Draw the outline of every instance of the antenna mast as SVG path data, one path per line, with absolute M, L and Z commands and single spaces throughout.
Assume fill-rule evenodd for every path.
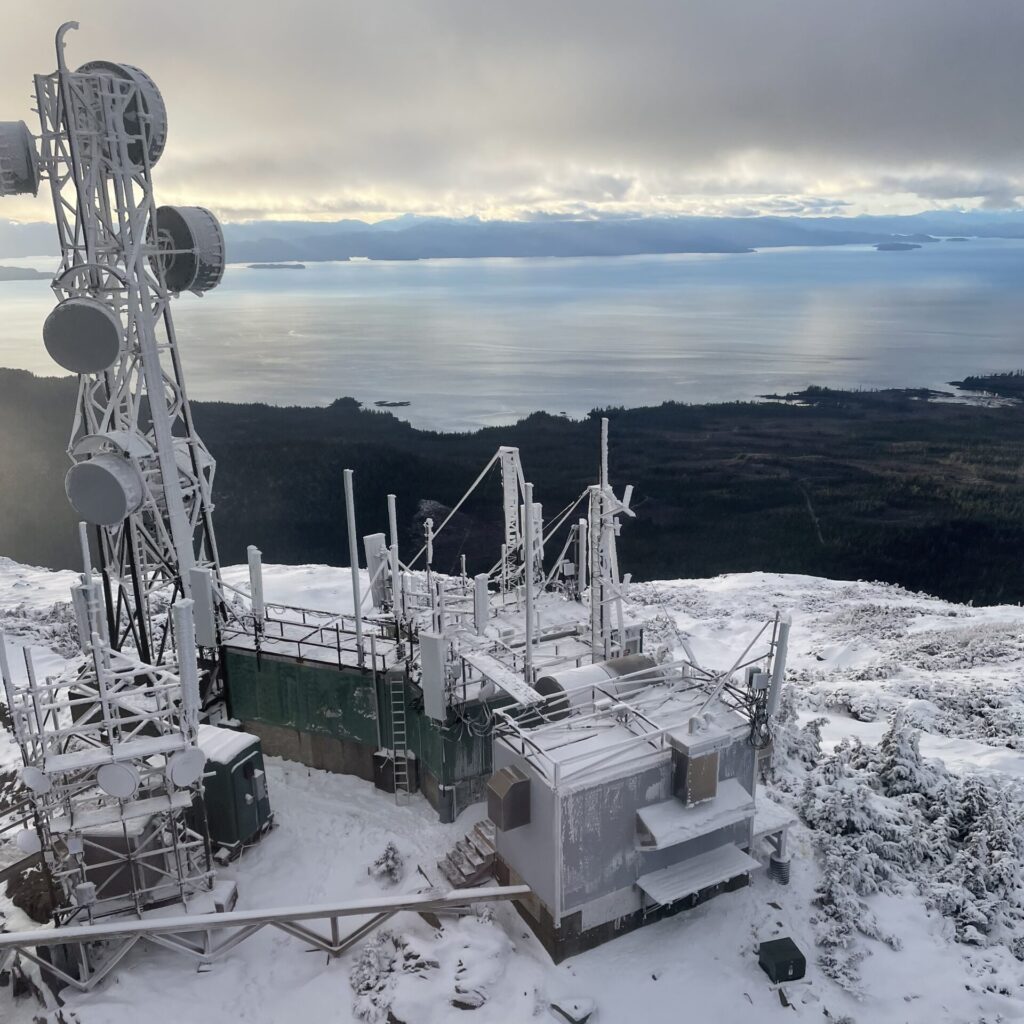
M 159 666 L 170 653 L 168 605 L 190 594 L 190 570 L 203 567 L 212 570 L 217 607 L 223 615 L 219 565 L 211 517 L 214 462 L 195 430 L 185 389 L 169 300 L 183 290 L 201 294 L 219 284 L 225 264 L 223 233 L 213 214 L 199 207 L 157 207 L 150 173 L 164 151 L 168 116 L 158 88 L 144 72 L 128 64 L 94 60 L 70 72 L 64 58 L 64 35 L 78 23 L 69 21 L 56 32 L 57 72 L 34 77 L 41 128 L 39 155 L 24 122 L 0 123 L 0 194 L 36 193 L 41 176 L 49 180 L 62 259 L 51 286 L 59 302 L 43 325 L 45 347 L 59 365 L 79 375 L 78 399 L 68 450 L 72 463 L 64 486 L 77 515 L 94 527 L 111 645 L 117 651 L 130 641 L 144 662 Z

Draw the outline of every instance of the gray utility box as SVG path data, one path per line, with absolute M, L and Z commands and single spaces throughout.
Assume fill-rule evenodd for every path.
M 729 732 L 710 726 L 699 728 L 674 730 L 668 734 L 673 760 L 673 794 L 687 805 L 694 804 L 713 799 L 717 796 L 719 771 L 719 751 L 733 743 Z
M 487 783 L 487 794 L 488 816 L 500 831 L 509 831 L 530 823 L 530 779 L 516 766 L 507 766 L 496 771 Z

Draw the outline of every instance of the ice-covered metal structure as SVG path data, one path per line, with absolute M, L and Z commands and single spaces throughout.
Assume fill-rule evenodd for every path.
M 746 883 L 759 861 L 753 856 L 759 839 L 773 838 L 775 873 L 789 872 L 785 841 L 790 819 L 780 808 L 757 821 L 757 761 L 784 670 L 788 622 L 778 617 L 763 627 L 733 667 L 713 672 L 688 658 L 662 665 L 643 655 L 620 658 L 551 676 L 545 703 L 527 710 L 514 707 L 497 711 L 494 735 L 494 773 L 488 785 L 489 814 L 496 825 L 497 877 L 530 885 L 533 895 L 519 906 L 524 917 L 557 961 L 651 921 Z
M 491 769 L 491 732 L 496 709 L 512 704 L 528 706 L 544 700 L 537 682 L 556 672 L 640 649 L 642 632 L 624 621 L 621 607 L 629 580 L 619 576 L 616 549 L 619 517 L 630 513 L 627 500 L 618 500 L 605 479 L 583 491 L 575 502 L 547 520 L 524 474 L 518 448 L 500 447 L 441 523 L 425 520 L 423 543 L 408 561 L 399 555 L 396 502 L 389 498 L 389 532 L 362 538 L 370 584 L 363 593 L 358 572 L 352 572 L 354 614 L 284 607 L 264 599 L 259 551 L 250 549 L 250 594 L 243 611 L 223 627 L 228 713 L 262 739 L 266 750 L 322 768 L 356 774 L 404 797 L 419 789 L 446 821 L 482 797 Z M 493 473 L 499 476 L 503 544 L 488 572 L 450 576 L 435 572 L 433 545 L 466 500 Z M 345 474 L 350 552 L 358 552 L 352 475 Z M 607 424 L 603 425 L 603 451 L 607 446 Z
M 24 122 L 0 122 L 0 196 L 36 192 L 42 179 L 49 183 L 62 259 L 52 284 L 58 302 L 43 326 L 45 349 L 61 367 L 79 375 L 79 389 L 68 451 L 73 463 L 66 477 L 67 497 L 81 519 L 93 525 L 108 640 L 115 651 L 130 645 L 146 664 L 162 665 L 169 652 L 169 620 L 161 613 L 179 597 L 190 597 L 195 580 L 220 602 L 219 567 L 211 517 L 214 461 L 193 427 L 170 307 L 172 295 L 188 290 L 201 294 L 218 285 L 225 265 L 224 237 L 214 215 L 199 207 L 158 207 L 151 174 L 165 147 L 168 127 L 166 107 L 155 82 L 133 65 L 97 60 L 70 71 L 64 60 L 64 36 L 78 24 L 71 21 L 57 31 L 57 71 L 34 77 L 40 126 L 39 149 Z
M 20 682 L 12 672 L 6 642 L 0 633 L 0 674 L 23 763 L 22 778 L 32 801 L 36 829 L 23 832 L 18 840 L 26 854 L 42 850 L 48 871 L 58 891 L 53 913 L 56 925 L 90 923 L 97 918 L 123 912 L 138 914 L 156 905 L 187 902 L 191 897 L 211 889 L 213 881 L 206 830 L 193 828 L 188 817 L 199 798 L 206 757 L 195 747 L 200 705 L 190 601 L 180 600 L 173 609 L 179 657 L 184 669 L 181 676 L 114 650 L 95 631 L 86 647 L 86 664 L 55 678 L 38 679 L 28 647 L 24 648 L 26 676 Z
M 677 661 L 658 661 L 644 651 L 643 624 L 628 613 L 629 575 L 620 572 L 616 538 L 631 509 L 632 487 L 617 495 L 609 480 L 608 421 L 602 419 L 597 480 L 562 511 L 546 518 L 515 447 L 501 446 L 441 523 L 425 520 L 422 544 L 412 557 L 401 556 L 395 497 L 388 498 L 387 531 L 358 537 L 353 473 L 344 472 L 353 611 L 283 606 L 265 597 L 260 551 L 249 548 L 249 591 L 231 591 L 221 578 L 211 517 L 214 462 L 193 427 L 170 310 L 171 298 L 184 290 L 202 294 L 219 284 L 225 266 L 224 237 L 213 215 L 201 207 L 157 207 L 151 173 L 167 142 L 167 115 L 157 85 L 135 66 L 96 60 L 69 71 L 63 55 L 68 22 L 57 32 L 57 71 L 34 79 L 41 126 L 39 149 L 24 122 L 0 122 L 0 195 L 32 193 L 49 181 L 62 257 L 52 286 L 59 302 L 44 323 L 43 340 L 55 362 L 80 376 L 65 491 L 94 538 L 82 527 L 83 575 L 72 596 L 85 662 L 79 671 L 39 681 L 27 654 L 25 680 L 14 675 L 0 635 L 0 667 L 37 825 L 20 839 L 25 852 L 41 851 L 59 892 L 54 921 L 77 935 L 81 924 L 177 902 L 194 912 L 193 896 L 212 894 L 205 944 L 191 945 L 187 925 L 104 924 L 102 934 L 126 935 L 117 959 L 143 934 L 200 958 L 218 955 L 266 923 L 281 927 L 336 955 L 395 911 L 390 904 L 343 941 L 336 928 L 349 907 L 294 908 L 281 914 L 231 915 L 229 895 L 215 896 L 202 784 L 208 753 L 213 767 L 209 806 L 222 815 L 216 841 L 229 856 L 272 824 L 261 751 L 371 780 L 401 801 L 420 791 L 446 822 L 485 798 L 490 818 L 439 863 L 442 884 L 473 885 L 493 868 L 508 888 L 485 896 L 527 895 L 522 914 L 557 960 L 747 881 L 761 839 L 771 844 L 773 875 L 788 878 L 787 815 L 756 797 L 758 751 L 766 747 L 784 670 L 788 622 L 776 614 L 727 669 L 702 666 L 681 636 Z M 464 503 L 493 473 L 500 477 L 501 543 L 487 572 L 438 573 L 433 546 Z M 198 735 L 202 715 L 226 714 L 251 735 Z M 80 964 L 91 986 L 117 961 Z M 333 937 L 316 936 L 298 921 L 330 919 Z M 241 929 L 213 948 L 213 929 Z M 411 903 L 452 906 L 451 896 Z M 361 582 L 360 546 L 369 582 Z
M 38 679 L 27 647 L 24 676 L 13 674 L 6 644 L 0 634 L 0 673 L 24 765 L 22 779 L 29 792 L 35 827 L 20 834 L 19 843 L 26 853 L 41 852 L 54 889 L 53 922 L 62 928 L 173 903 L 192 908 L 194 898 L 212 892 L 213 874 L 201 796 L 206 757 L 196 744 L 202 705 L 215 697 L 218 635 L 225 609 L 211 515 L 212 459 L 193 427 L 170 309 L 171 296 L 188 289 L 200 295 L 218 284 L 226 264 L 223 237 L 214 215 L 199 207 L 158 207 L 151 177 L 167 139 L 167 113 L 158 87 L 143 71 L 129 64 L 93 60 L 72 71 L 65 62 L 64 36 L 78 24 L 69 21 L 56 32 L 57 71 L 34 77 L 40 128 L 37 144 L 24 122 L 0 122 L 0 195 L 35 193 L 43 179 L 49 184 L 62 260 L 51 285 L 58 301 L 43 325 L 43 344 L 56 363 L 79 377 L 64 489 L 81 520 L 82 575 L 71 596 L 85 663 L 55 678 Z M 87 973 L 96 967 L 83 945 L 76 970 Z

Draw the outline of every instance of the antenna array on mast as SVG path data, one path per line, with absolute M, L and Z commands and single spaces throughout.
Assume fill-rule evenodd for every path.
M 68 497 L 78 516 L 94 526 L 110 644 L 115 650 L 134 645 L 142 661 L 159 666 L 169 651 L 167 609 L 178 597 L 189 597 L 192 568 L 212 569 L 219 603 L 219 567 L 211 516 L 214 461 L 193 427 L 169 304 L 172 295 L 187 289 L 200 294 L 219 283 L 225 263 L 223 236 L 214 216 L 200 207 L 157 207 L 151 171 L 163 152 L 167 135 L 167 112 L 157 86 L 144 72 L 130 65 L 94 60 L 71 72 L 64 61 L 64 35 L 78 24 L 71 21 L 57 32 L 58 71 L 34 78 L 41 128 L 38 157 L 23 121 L 0 124 L 0 195 L 35 191 L 42 176 L 50 185 L 62 260 L 52 284 L 58 303 L 43 327 L 46 349 L 61 366 L 79 375 L 79 391 L 68 451 L 73 463 L 65 481 Z

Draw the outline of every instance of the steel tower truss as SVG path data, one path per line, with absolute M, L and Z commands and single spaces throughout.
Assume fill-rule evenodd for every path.
M 166 138 L 166 116 L 158 90 L 143 73 L 129 66 L 92 62 L 76 72 L 68 71 L 63 58 L 63 35 L 74 23 L 62 27 L 57 36 L 58 71 L 34 78 L 41 126 L 39 169 L 50 184 L 62 257 L 52 288 L 60 301 L 87 299 L 103 304 L 116 318 L 121 334 L 118 355 L 108 367 L 80 374 L 78 401 L 68 451 L 76 465 L 104 454 L 128 461 L 138 493 L 127 496 L 128 515 L 114 523 L 95 523 L 111 645 L 118 650 L 130 640 L 142 661 L 160 666 L 168 650 L 168 607 L 179 597 L 190 595 L 189 572 L 194 566 L 213 570 L 215 591 L 220 594 L 219 566 L 211 518 L 214 462 L 195 430 L 185 389 L 170 306 L 169 271 L 177 257 L 198 258 L 161 228 L 150 174 Z M 213 241 L 220 237 L 220 262 L 223 267 L 223 242 L 217 227 Z
M 69 667 L 62 676 L 38 680 L 29 648 L 24 648 L 24 683 L 13 675 L 4 638 L 0 633 L 0 669 L 15 734 L 25 766 L 21 774 L 35 811 L 36 832 L 20 836 L 18 845 L 42 851 L 56 890 L 55 924 L 84 923 L 115 913 L 142 913 L 145 908 L 164 903 L 183 903 L 212 887 L 213 875 L 204 817 L 193 817 L 198 806 L 205 758 L 196 746 L 199 700 L 191 601 L 181 600 L 172 608 L 182 676 L 111 649 L 96 632 L 86 647 L 86 665 Z

